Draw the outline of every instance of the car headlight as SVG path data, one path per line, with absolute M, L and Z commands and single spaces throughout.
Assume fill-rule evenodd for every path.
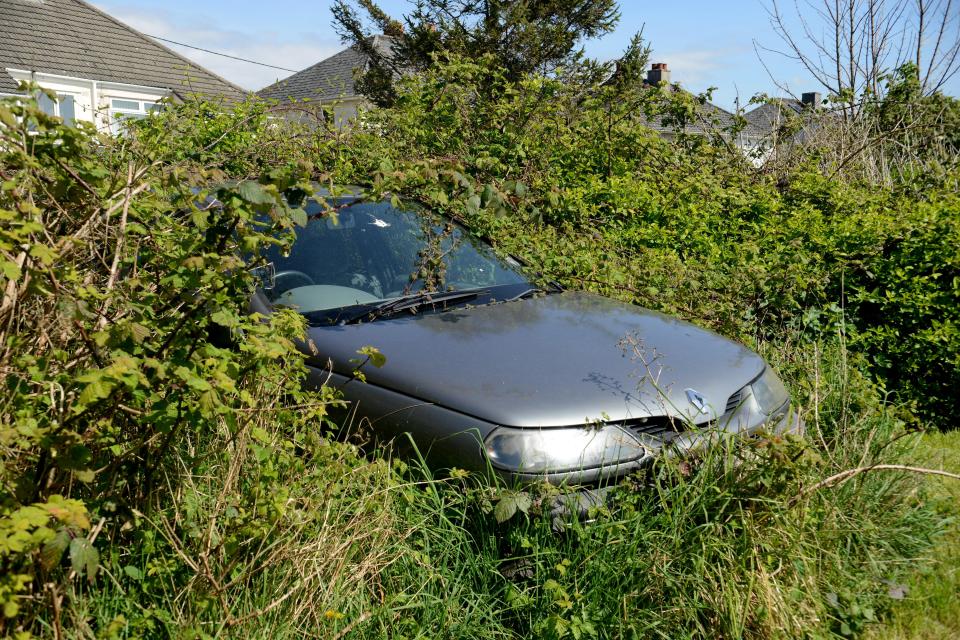
M 587 426 L 575 428 L 523 429 L 498 427 L 486 439 L 485 448 L 487 455 L 495 466 L 516 472 L 537 473 L 571 471 L 624 463 L 639 459 L 647 454 L 647 450 L 631 435 L 620 427 L 609 425 L 597 428 Z
M 770 367 L 766 367 L 763 373 L 749 385 L 761 411 L 765 414 L 769 414 L 780 408 L 789 401 L 789 394 L 783 383 L 776 374 Z

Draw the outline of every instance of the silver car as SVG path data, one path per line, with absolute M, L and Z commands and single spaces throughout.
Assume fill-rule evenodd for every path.
M 675 318 L 593 294 L 534 284 L 517 260 L 498 258 L 490 247 L 453 222 L 418 208 L 347 198 L 337 200 L 338 214 L 326 216 L 317 202 L 305 205 L 310 220 L 288 252 L 272 251 L 251 307 L 264 314 L 279 306 L 294 307 L 308 319 L 311 348 L 304 347 L 312 385 L 332 384 L 341 388 L 350 408 L 349 422 L 367 424 L 379 440 L 412 441 L 432 467 L 497 472 L 510 482 L 548 481 L 555 484 L 598 485 L 641 468 L 666 451 L 682 453 L 712 435 L 795 431 L 802 428 L 783 383 L 758 355 L 740 344 Z M 355 380 L 358 354 L 364 347 L 374 347 L 386 358 L 382 366 L 364 366 L 365 382 Z

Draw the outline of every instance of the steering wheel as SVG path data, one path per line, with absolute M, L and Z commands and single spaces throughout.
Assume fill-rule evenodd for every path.
M 296 287 L 288 287 L 281 289 L 278 284 L 278 281 L 282 278 L 287 277 L 287 278 L 291 277 L 299 279 L 308 285 L 314 285 L 315 283 L 309 275 L 297 270 L 285 270 L 276 272 L 273 276 L 274 284 L 274 289 L 283 292 Z

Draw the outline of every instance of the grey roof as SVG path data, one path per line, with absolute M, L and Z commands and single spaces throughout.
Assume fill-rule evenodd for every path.
M 4 72 L 0 72 L 0 95 L 7 94 L 15 94 L 19 93 L 18 88 L 18 83 L 11 77 Z
M 263 98 L 282 101 L 291 100 L 319 100 L 323 101 L 354 98 L 359 96 L 355 86 L 356 73 L 367 64 L 367 56 L 355 47 L 348 47 L 342 51 L 284 79 L 270 85 L 258 91 L 257 95 Z M 688 133 L 706 133 L 728 128 L 734 124 L 735 115 L 709 102 L 699 107 L 697 117 L 685 127 Z M 674 127 L 663 124 L 662 118 L 651 120 L 643 118 L 645 125 L 662 133 L 673 133 Z M 745 138 L 761 138 L 765 132 L 748 121 L 740 135 Z M 390 36 L 376 35 L 372 44 L 386 54 L 392 45 Z
M 241 100 L 247 95 L 244 90 L 181 56 L 82 0 L 0 0 L 0 92 L 9 93 L 16 92 L 18 84 L 1 69 L 12 68 L 105 81 L 165 88 L 182 97 L 189 94 L 224 97 L 230 100 Z
M 782 124 L 787 116 L 801 113 L 804 107 L 801 102 L 791 98 L 779 98 L 774 101 L 762 104 L 744 115 L 748 122 L 763 132 L 768 133 Z
M 684 127 L 685 133 L 701 134 L 719 132 L 732 128 L 735 123 L 736 116 L 732 113 L 709 102 L 697 107 L 695 115 Z M 650 120 L 641 114 L 641 119 L 644 125 L 660 133 L 669 134 L 674 132 L 675 126 L 664 123 L 663 116 Z M 757 127 L 747 117 L 747 122 L 738 134 L 741 139 L 758 139 L 764 136 L 765 131 Z M 685 92 L 684 89 L 674 86 L 671 90 Z
M 367 56 L 355 46 L 351 46 L 330 57 L 320 61 L 309 67 L 258 91 L 258 95 L 263 98 L 283 101 L 290 100 L 320 100 L 324 101 L 348 98 L 355 98 L 359 96 L 355 86 L 355 74 L 367 65 Z M 385 53 L 389 51 L 391 40 L 388 36 L 377 35 L 373 37 L 373 46 Z

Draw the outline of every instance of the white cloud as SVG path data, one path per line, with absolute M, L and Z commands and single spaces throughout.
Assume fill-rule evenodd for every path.
M 341 50 L 343 46 L 332 33 L 326 38 L 306 33 L 296 34 L 261 31 L 251 32 L 216 28 L 217 21 L 211 17 L 193 13 L 186 15 L 164 10 L 136 8 L 103 2 L 96 4 L 99 8 L 142 33 L 180 42 L 234 56 L 297 71 L 307 67 Z M 281 78 L 291 75 L 291 72 L 257 65 L 161 41 L 162 44 L 209 70 L 246 89 L 257 90 Z
M 671 70 L 671 80 L 680 84 L 686 89 L 695 93 L 706 91 L 710 87 L 716 87 L 710 102 L 731 111 L 746 104 L 750 97 L 760 91 L 769 91 L 766 73 L 749 48 L 737 46 L 722 46 L 713 48 L 698 48 L 692 47 L 684 49 L 654 50 L 650 62 L 666 62 Z
M 718 76 L 717 71 L 730 66 L 730 62 L 733 52 L 729 49 L 687 49 L 670 51 L 655 51 L 650 60 L 656 62 L 666 62 L 672 72 L 671 79 L 689 88 L 698 87 L 706 88 L 706 84 L 716 80 Z

